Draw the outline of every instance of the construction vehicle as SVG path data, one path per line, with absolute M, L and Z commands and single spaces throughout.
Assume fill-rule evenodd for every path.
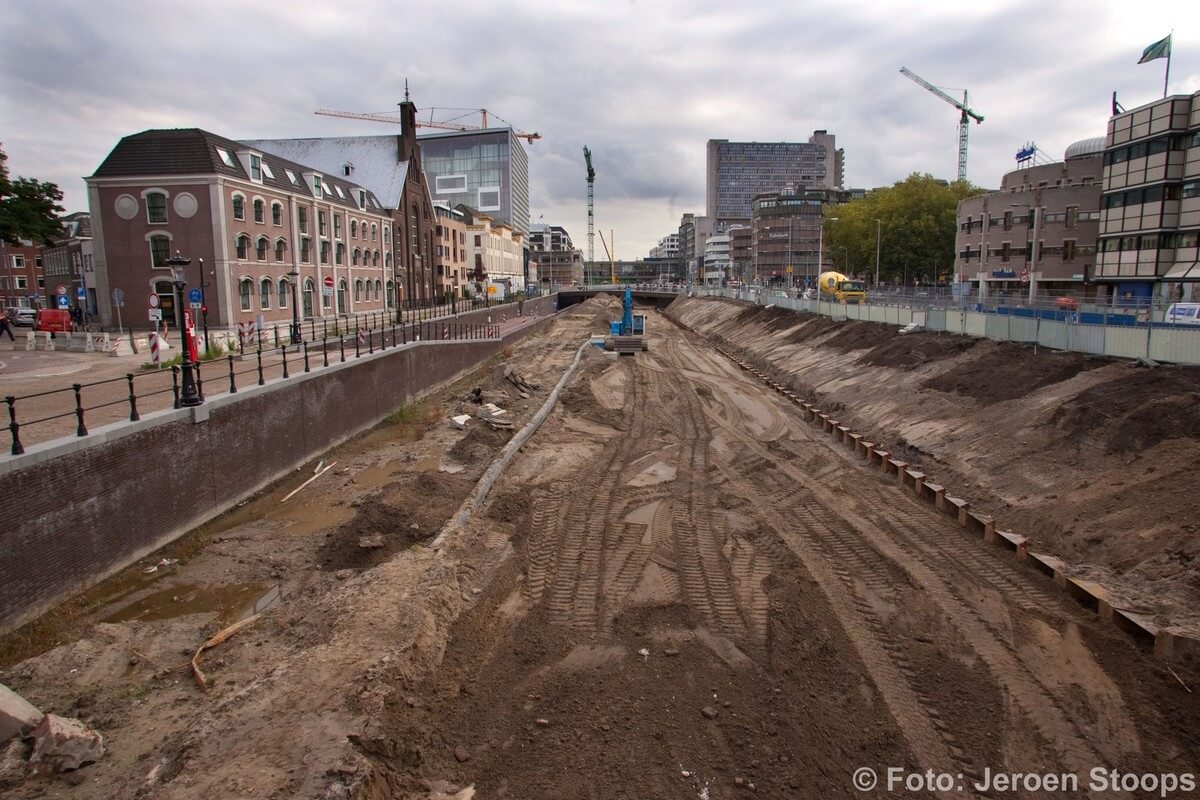
M 627 287 L 624 291 L 622 313 L 622 319 L 610 322 L 610 335 L 605 341 L 605 350 L 614 351 L 621 355 L 634 355 L 638 352 L 649 350 L 645 337 L 645 314 L 633 314 L 632 290 Z
M 959 131 L 959 145 L 957 181 L 967 181 L 967 158 L 969 123 L 972 118 L 978 123 L 984 122 L 984 117 L 969 107 L 969 100 L 967 91 L 963 89 L 963 98 L 961 103 L 942 90 L 912 72 L 905 67 L 901 67 L 900 72 L 916 83 L 956 108 L 960 110 Z
M 840 304 L 858 304 L 866 302 L 866 290 L 865 283 L 835 271 L 828 271 L 821 274 L 818 281 L 818 299 L 832 300 Z

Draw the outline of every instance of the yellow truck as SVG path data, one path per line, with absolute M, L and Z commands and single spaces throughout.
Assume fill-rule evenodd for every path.
M 842 304 L 859 304 L 866 302 L 866 290 L 864 281 L 855 280 L 841 273 L 834 271 L 828 271 L 821 274 L 818 281 L 819 299 L 832 300 Z

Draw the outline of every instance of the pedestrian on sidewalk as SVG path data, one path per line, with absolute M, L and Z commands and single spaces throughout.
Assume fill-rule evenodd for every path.
M 3 334 L 7 333 L 11 341 L 15 342 L 15 338 L 12 333 L 10 321 L 4 308 L 0 307 L 0 338 Z

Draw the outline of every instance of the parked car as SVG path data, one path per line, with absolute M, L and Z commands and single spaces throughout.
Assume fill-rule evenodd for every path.
M 5 310 L 10 323 L 16 326 L 33 326 L 36 318 L 36 309 L 32 308 L 8 307 Z
M 1188 302 L 1182 303 L 1173 303 L 1168 308 L 1165 317 L 1165 321 L 1172 324 L 1187 325 L 1200 325 L 1200 303 Z

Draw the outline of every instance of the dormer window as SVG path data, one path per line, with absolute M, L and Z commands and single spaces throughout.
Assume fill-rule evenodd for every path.
M 315 195 L 322 196 L 323 192 L 323 187 L 322 176 L 313 174 L 312 179 L 313 191 Z
M 230 167 L 235 167 L 235 162 L 230 152 L 222 148 L 217 148 L 217 152 L 223 164 Z
M 366 190 L 360 188 L 357 191 L 358 204 L 361 210 L 362 209 L 366 208 L 367 202 Z
M 262 182 L 262 165 L 261 156 L 252 153 L 249 157 L 250 167 L 250 175 L 251 179 L 257 182 Z
M 354 169 L 354 165 L 350 163 L 346 163 L 343 167 L 343 173 L 345 177 L 350 177 L 353 173 Z

